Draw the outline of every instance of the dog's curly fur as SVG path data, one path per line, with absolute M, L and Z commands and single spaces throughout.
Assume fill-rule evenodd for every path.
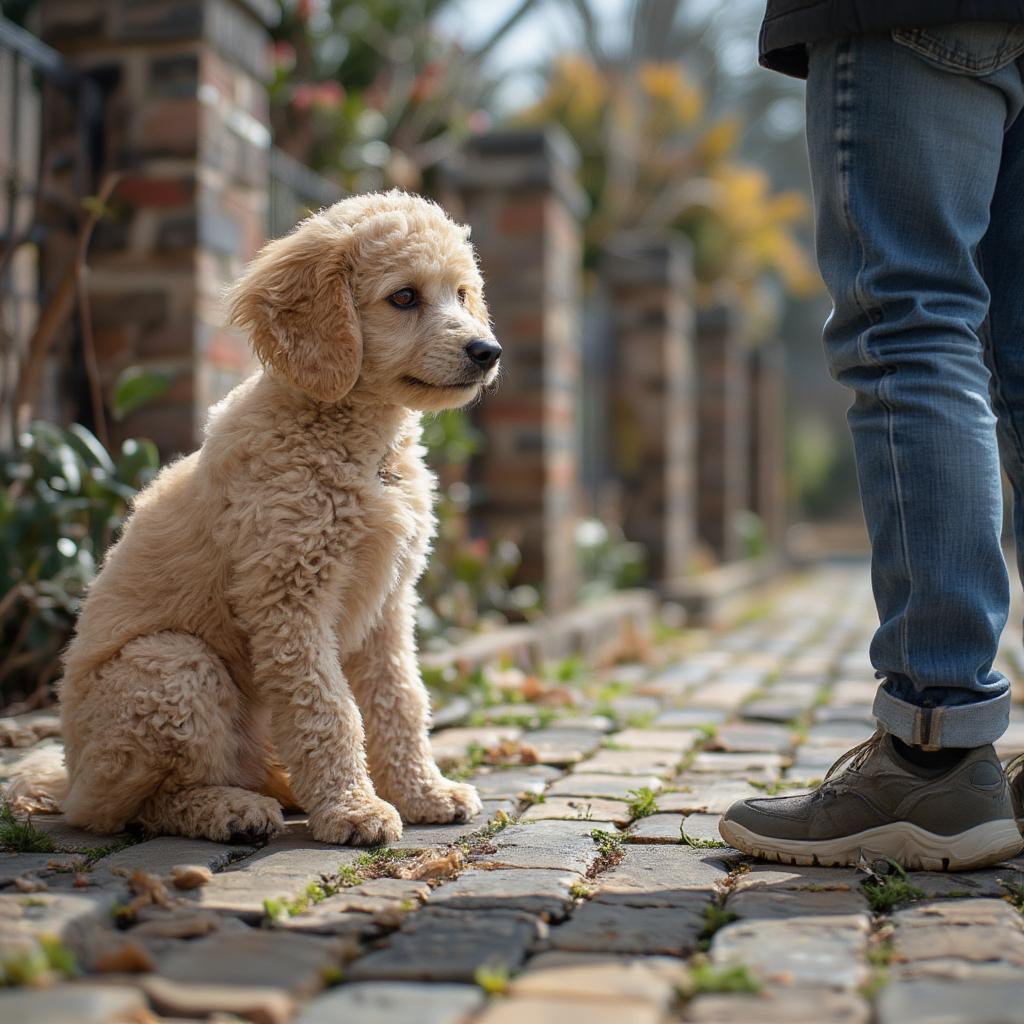
M 282 826 L 282 803 L 306 810 L 314 838 L 333 843 L 375 844 L 399 839 L 402 823 L 467 820 L 481 809 L 475 789 L 443 778 L 432 759 L 428 739 L 428 698 L 418 671 L 414 642 L 415 582 L 424 566 L 432 533 L 432 478 L 422 460 L 420 412 L 460 406 L 474 399 L 497 371 L 476 366 L 464 350 L 471 339 L 492 337 L 480 278 L 466 230 L 419 196 L 391 192 L 353 197 L 305 220 L 289 235 L 265 246 L 230 294 L 232 321 L 248 329 L 264 370 L 235 389 L 211 413 L 201 450 L 170 465 L 138 496 L 127 526 L 88 593 L 66 660 L 61 695 L 67 778 L 63 788 L 51 776 L 45 784 L 70 823 L 108 834 L 136 821 L 150 831 L 222 840 L 271 834 Z M 47 799 L 23 777 L 10 793 L 38 809 Z M 387 298 L 405 287 L 419 293 L 415 308 L 397 309 Z

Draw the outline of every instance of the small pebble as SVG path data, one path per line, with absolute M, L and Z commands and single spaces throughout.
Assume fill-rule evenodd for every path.
M 211 881 L 212 873 L 209 868 L 199 865 L 176 865 L 171 870 L 171 879 L 174 887 L 180 890 L 191 890 L 205 885 Z

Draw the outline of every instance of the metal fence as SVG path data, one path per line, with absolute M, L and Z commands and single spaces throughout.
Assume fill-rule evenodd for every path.
M 346 195 L 345 191 L 333 182 L 301 163 L 282 150 L 275 147 L 270 150 L 270 171 L 267 237 L 273 239 L 289 232 L 297 222 L 311 213 L 337 202 Z
M 39 316 L 46 300 L 40 257 L 58 233 L 66 233 L 72 241 L 84 198 L 92 192 L 102 160 L 102 98 L 97 84 L 68 65 L 60 54 L 11 21 L 0 17 L 0 254 L 0 410 L 0 446 L 10 442 L 19 379 L 36 336 L 47 318 Z M 65 115 L 60 126 L 47 122 L 51 115 L 59 118 L 62 110 Z

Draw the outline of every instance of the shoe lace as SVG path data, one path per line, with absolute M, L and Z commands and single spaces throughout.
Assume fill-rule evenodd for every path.
M 859 769 L 875 749 L 884 735 L 883 731 L 879 729 L 869 738 L 846 751 L 830 766 L 819 789 L 820 794 L 832 793 L 843 784 L 844 779 L 849 775 L 857 773 Z

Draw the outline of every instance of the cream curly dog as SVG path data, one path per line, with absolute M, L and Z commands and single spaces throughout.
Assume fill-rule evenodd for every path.
M 109 834 L 134 821 L 148 830 L 224 841 L 271 834 L 282 827 L 282 802 L 305 810 L 315 839 L 335 843 L 374 844 L 399 839 L 402 823 L 465 821 L 481 809 L 475 789 L 443 778 L 432 759 L 428 738 L 428 698 L 418 671 L 414 639 L 415 583 L 424 566 L 433 529 L 431 478 L 419 444 L 421 411 L 465 406 L 495 377 L 500 348 L 494 340 L 468 233 L 431 202 L 396 191 L 349 198 L 303 221 L 291 234 L 265 246 L 230 294 L 232 321 L 248 329 L 263 367 L 212 410 L 201 450 L 166 467 L 139 496 L 126 528 L 90 589 L 67 655 L 61 696 L 68 779 L 56 795 L 69 823 Z M 39 807 L 40 788 L 23 777 L 11 789 Z

